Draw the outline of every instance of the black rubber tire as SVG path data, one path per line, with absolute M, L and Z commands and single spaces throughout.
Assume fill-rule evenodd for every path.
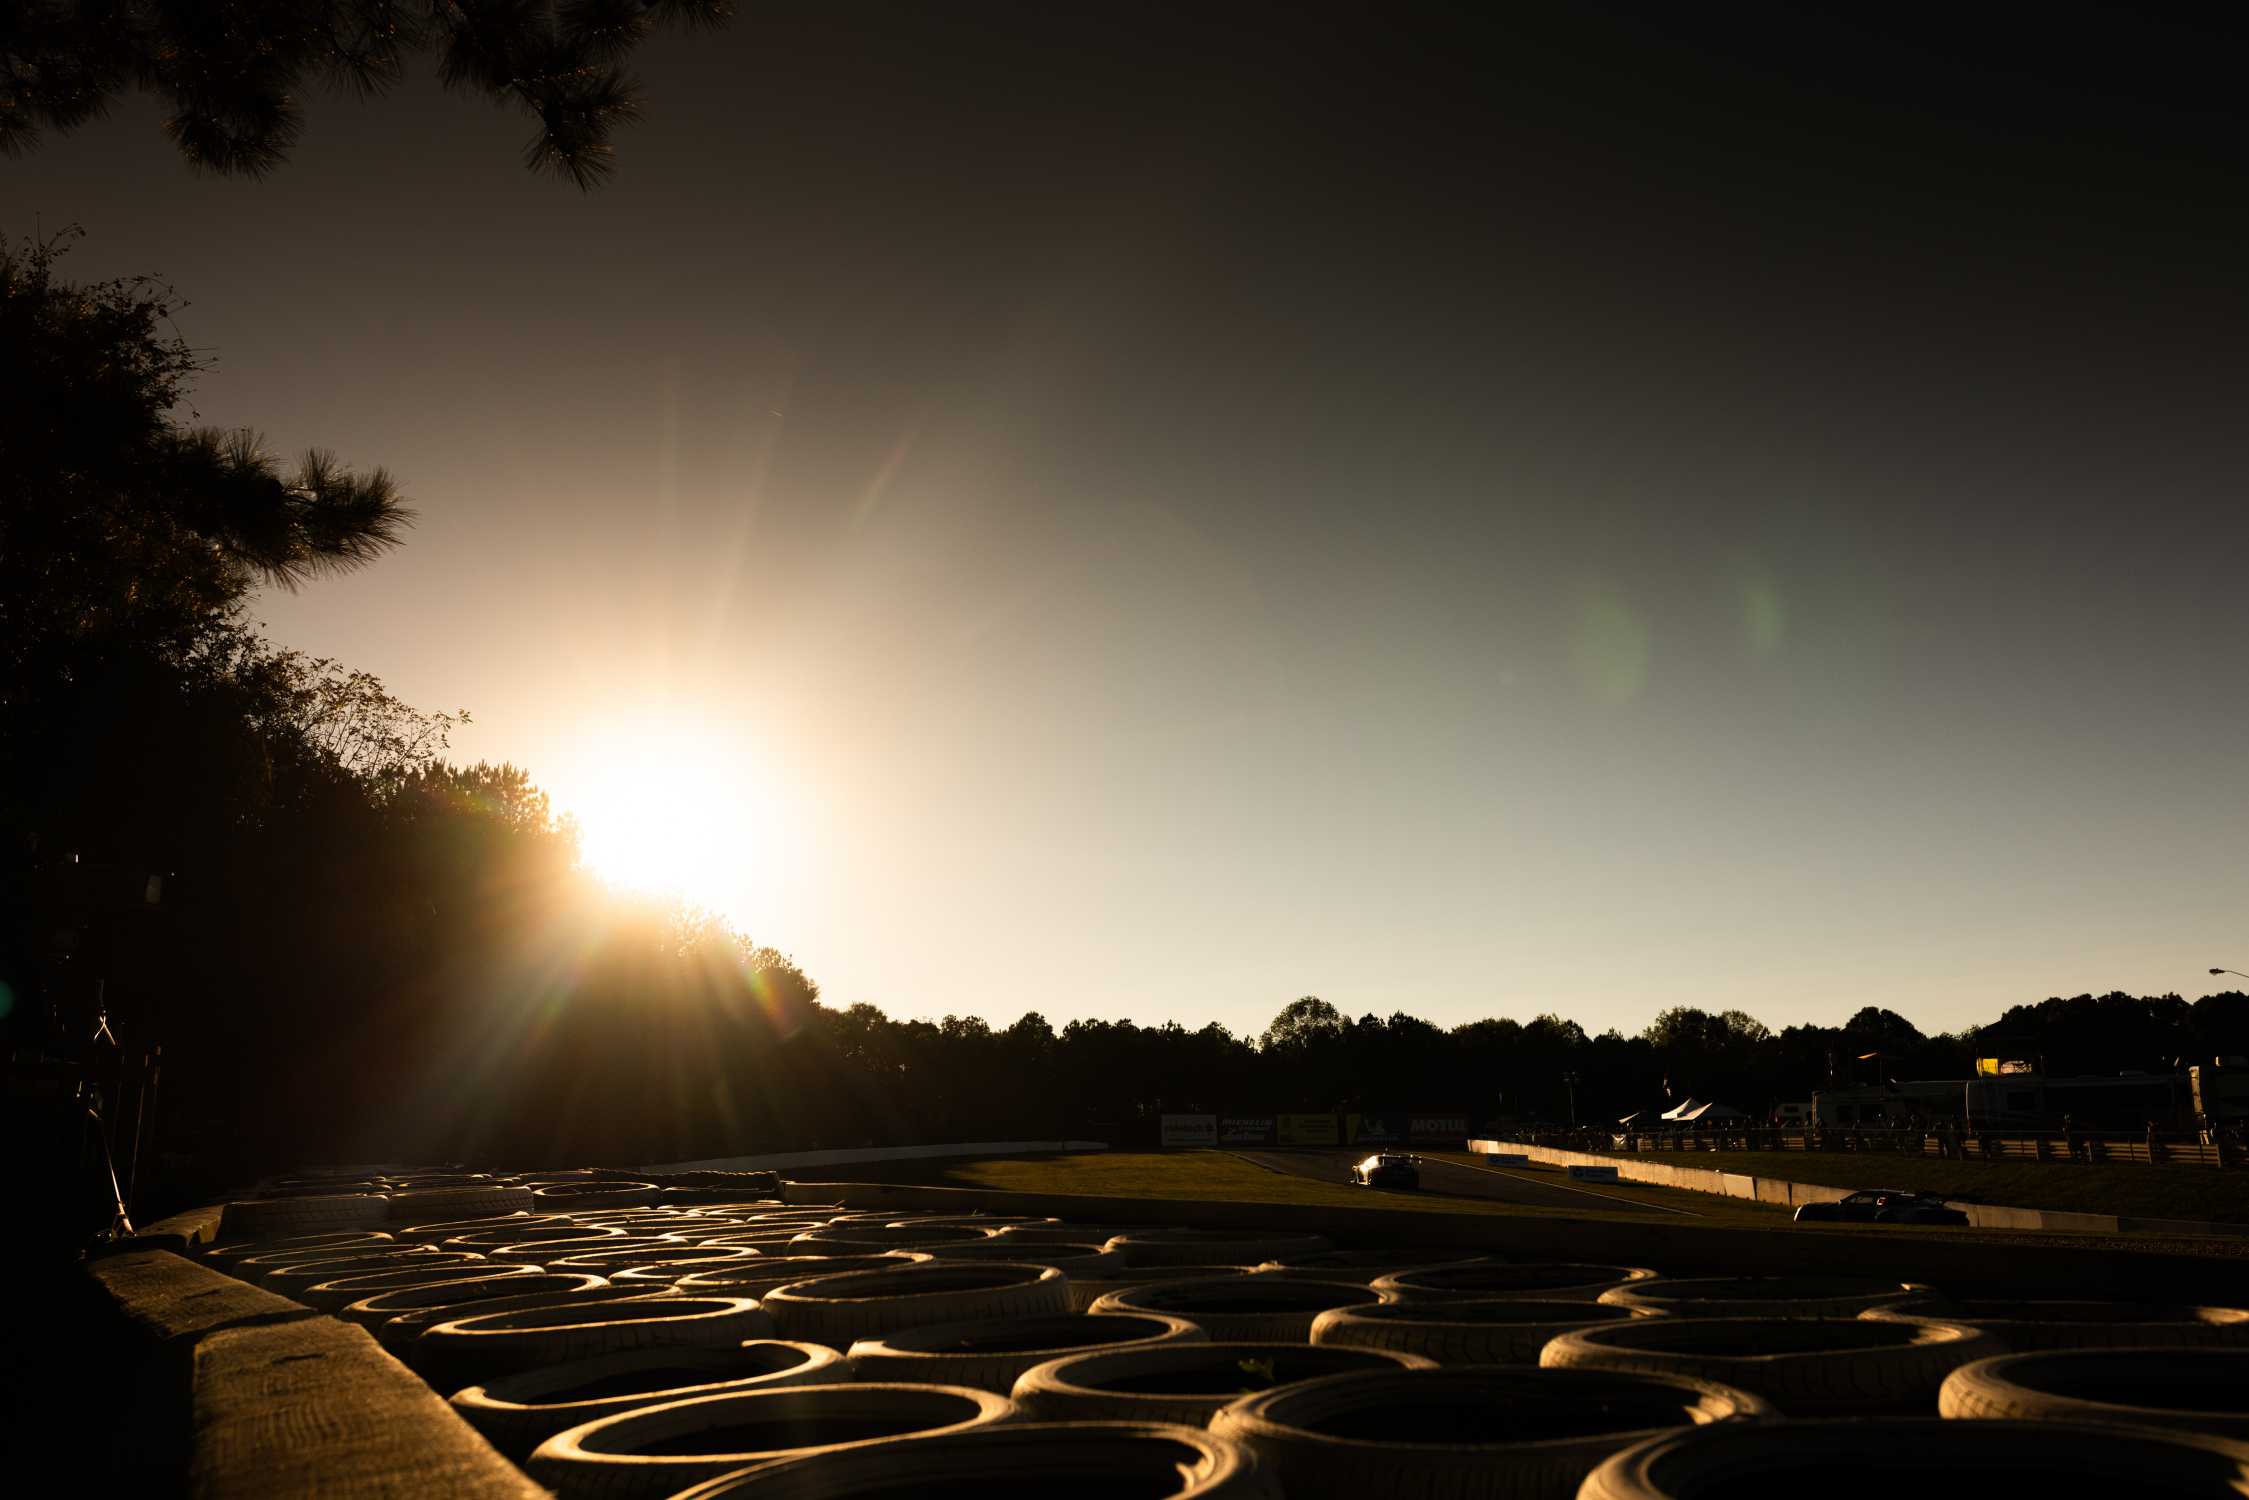
M 324 1312 L 335 1313 L 361 1300 L 392 1290 L 407 1290 L 425 1286 L 478 1282 L 514 1275 L 526 1277 L 542 1273 L 537 1265 L 481 1260 L 471 1265 L 457 1265 L 427 1268 L 409 1268 L 334 1279 L 291 1290 L 291 1299 Z
M 692 1274 L 692 1268 L 712 1268 L 764 1259 L 762 1253 L 752 1247 L 695 1245 L 679 1241 L 654 1244 L 635 1243 L 542 1257 L 544 1263 L 558 1270 L 587 1272 L 604 1275 L 644 1267 L 679 1267 L 674 1276 Z
M 1072 1305 L 1077 1311 L 1088 1311 L 1103 1295 L 1157 1283 L 1181 1280 L 1214 1280 L 1257 1274 L 1251 1265 L 1196 1265 L 1191 1266 L 1115 1271 L 1086 1275 L 1082 1280 L 1073 1272 L 1071 1284 Z
M 1224 1231 L 1175 1229 L 1134 1231 L 1120 1234 L 1107 1241 L 1105 1248 L 1120 1252 L 1132 1268 L 1235 1263 L 1254 1266 L 1268 1260 L 1320 1252 L 1333 1248 L 1323 1236 L 1308 1234 L 1277 1234 L 1255 1235 Z
M 1072 1354 L 1031 1368 L 1018 1377 L 1011 1394 L 1031 1419 L 1042 1422 L 1125 1421 L 1175 1423 L 1206 1428 L 1217 1411 L 1253 1390 L 1342 1374 L 1435 1369 L 1425 1357 L 1390 1351 L 1259 1342 L 1181 1342 Z
M 323 1252 L 339 1254 L 348 1250 L 397 1248 L 400 1243 L 388 1232 L 377 1230 L 345 1230 L 316 1232 L 270 1238 L 239 1240 L 221 1240 L 201 1252 L 201 1258 L 222 1270 L 239 1261 L 259 1256 L 312 1255 Z
M 392 1242 L 380 1242 L 375 1244 L 305 1248 L 276 1252 L 260 1252 L 217 1263 L 219 1267 L 240 1279 L 261 1285 L 267 1277 L 286 1269 L 324 1265 L 368 1265 L 378 1270 L 400 1258 L 436 1253 L 430 1247 Z
M 1463 1365 L 1538 1365 L 1542 1349 L 1554 1338 L 1577 1329 L 1662 1314 L 1585 1302 L 1504 1298 L 1493 1300 L 1351 1306 L 1322 1313 L 1310 1327 L 1311 1343 L 1396 1350 L 1424 1355 L 1444 1367 Z
M 627 1209 L 644 1208 L 657 1199 L 662 1190 L 655 1184 L 646 1182 L 601 1182 L 578 1184 L 559 1184 L 540 1187 L 534 1192 L 538 1208 L 545 1211 L 570 1213 L 580 1210 L 623 1208 Z
M 608 1285 L 599 1276 L 505 1273 L 466 1280 L 452 1280 L 370 1295 L 339 1309 L 336 1317 L 374 1332 L 394 1317 L 429 1308 L 457 1307 L 488 1298 L 562 1295 L 593 1290 Z
M 454 1388 L 482 1379 L 604 1354 L 651 1348 L 725 1348 L 772 1335 L 771 1322 L 755 1299 L 657 1297 L 603 1304 L 576 1298 L 562 1305 L 476 1313 L 427 1326 L 416 1343 L 423 1360 L 433 1372 L 443 1372 Z
M 1364 1286 L 1273 1274 L 1253 1274 L 1232 1278 L 1156 1282 L 1108 1293 L 1094 1302 L 1091 1313 L 1157 1313 L 1183 1318 L 1200 1326 L 1213 1341 L 1308 1342 L 1314 1321 L 1332 1309 L 1380 1301 L 1381 1295 Z
M 489 1186 L 431 1188 L 392 1193 L 388 1200 L 388 1221 L 395 1225 L 416 1225 L 509 1214 L 538 1208 L 532 1192 L 526 1188 L 494 1184 Z
M 1207 1340 L 1203 1330 L 1181 1318 L 1149 1315 L 1091 1315 L 1067 1313 L 1050 1316 L 928 1325 L 854 1343 L 847 1353 L 853 1377 L 862 1380 L 961 1385 L 1008 1396 L 1022 1372 L 1073 1352 Z
M 1771 1416 L 1770 1408 L 1745 1392 L 1686 1378 L 1506 1367 L 1338 1375 L 1244 1396 L 1213 1415 L 1210 1430 L 1256 1449 L 1290 1500 L 1353 1500 L 1377 1494 L 1449 1500 L 1570 1500 L 1590 1471 L 1614 1454 L 1668 1428 Z
M 681 1209 L 666 1206 L 596 1210 L 565 1211 L 563 1215 L 577 1222 L 608 1227 L 619 1227 L 635 1232 L 664 1232 L 678 1227 L 685 1219 Z
M 844 1246 L 838 1253 L 871 1250 L 904 1249 L 926 1250 L 939 1246 L 988 1243 L 992 1237 L 989 1230 L 940 1225 L 865 1226 L 852 1225 L 826 1227 L 804 1231 L 796 1236 L 797 1242 L 812 1246 Z
M 1070 1310 L 1067 1277 L 1055 1268 L 1012 1263 L 943 1263 L 930 1261 L 891 1271 L 871 1271 L 792 1282 L 773 1289 L 762 1299 L 779 1336 L 825 1344 L 843 1351 L 861 1338 L 879 1338 L 905 1329 L 939 1323 L 1059 1314 Z
M 331 1193 L 318 1195 L 228 1202 L 222 1210 L 218 1232 L 220 1239 L 277 1239 L 324 1231 L 359 1229 L 381 1226 L 389 1221 L 389 1200 L 381 1195 L 362 1193 Z
M 257 1284 L 286 1296 L 304 1288 L 334 1280 L 408 1269 L 470 1268 L 470 1273 L 492 1263 L 485 1257 L 426 1251 L 401 1250 L 354 1259 L 305 1262 L 266 1268 L 257 1276 Z
M 1541 1300 L 1596 1300 L 1606 1291 L 1656 1279 L 1655 1271 L 1645 1268 L 1605 1264 L 1541 1262 L 1513 1263 L 1482 1262 L 1468 1264 L 1414 1268 L 1379 1277 L 1371 1284 L 1399 1301 L 1486 1300 L 1519 1297 Z
M 2021 1301 L 1963 1300 L 1928 1297 L 1911 1299 L 1865 1313 L 1869 1320 L 1932 1318 L 1970 1323 L 1992 1335 L 2000 1349 L 2012 1352 L 2075 1348 L 2158 1347 L 2184 1348 L 2249 1348 L 2249 1310 L 2223 1307 L 2086 1301 Z
M 782 1257 L 794 1254 L 795 1232 L 785 1229 L 778 1231 L 751 1228 L 713 1233 L 706 1237 L 699 1235 L 692 1236 L 695 1244 L 706 1246 L 737 1246 L 757 1249 L 762 1256 Z
M 437 1244 L 448 1238 L 463 1236 L 479 1237 L 500 1234 L 510 1230 L 549 1230 L 569 1227 L 571 1222 L 562 1216 L 521 1212 L 393 1227 L 400 1240 Z
M 424 1374 L 441 1392 L 456 1388 L 478 1377 L 434 1368 L 421 1350 L 420 1337 L 431 1327 L 488 1312 L 503 1312 L 580 1303 L 584 1304 L 655 1300 L 665 1294 L 603 1285 L 557 1290 L 481 1294 L 471 1301 L 422 1307 L 397 1314 L 372 1330 L 383 1348 Z
M 926 1253 L 891 1251 L 862 1256 L 794 1256 L 762 1255 L 754 1260 L 708 1270 L 698 1270 L 679 1279 L 674 1286 L 683 1295 L 731 1295 L 763 1297 L 770 1290 L 794 1282 L 863 1271 L 892 1270 L 929 1262 Z M 617 1284 L 639 1284 L 640 1280 L 634 1273 L 620 1273 Z
M 1886 1282 L 1874 1278 L 1799 1276 L 1660 1279 L 1616 1288 L 1601 1294 L 1598 1300 L 1611 1305 L 1647 1309 L 1681 1316 L 1723 1318 L 1792 1317 L 1853 1317 L 1869 1309 L 1897 1303 L 1910 1295 L 1903 1282 Z
M 1022 1244 L 1088 1243 L 1101 1247 L 1114 1237 L 1127 1234 L 1159 1232 L 1176 1226 L 1121 1225 L 1117 1224 L 1079 1224 L 1065 1220 L 1053 1224 L 1009 1225 L 995 1231 L 995 1239 Z
M 850 1376 L 840 1354 L 823 1346 L 774 1340 L 749 1340 L 734 1348 L 638 1350 L 546 1366 L 457 1391 L 449 1399 L 454 1410 L 503 1454 L 520 1464 L 549 1437 L 609 1415 L 687 1397 L 793 1385 L 838 1383 Z
M 1014 1419 L 1018 1410 L 1006 1397 L 963 1388 L 904 1384 L 827 1384 L 712 1395 L 643 1406 L 574 1427 L 543 1441 L 523 1466 L 532 1478 L 564 1500 L 655 1500 L 749 1465 L 816 1456 L 824 1459 L 855 1446 L 886 1442 L 911 1434 L 955 1432 Z M 713 1430 L 740 1431 L 733 1445 L 716 1452 L 692 1435 Z M 654 1452 L 650 1449 L 691 1447 L 704 1451 Z M 851 1436 L 826 1438 L 823 1428 Z
M 1080 1277 L 1102 1277 L 1125 1269 L 1122 1257 L 1095 1244 L 1045 1244 L 1034 1246 L 1011 1244 L 996 1239 L 972 1244 L 924 1247 L 923 1253 L 938 1261 L 983 1261 L 1002 1260 L 1056 1267 L 1074 1279 Z
M 1780 1318 L 1736 1319 L 1655 1317 L 1568 1332 L 1550 1342 L 1539 1357 L 1542 1367 L 1680 1374 L 1751 1392 L 1790 1416 L 1866 1415 L 1934 1412 L 1938 1389 L 1954 1368 L 2003 1351 L 1987 1333 L 1964 1325 L 1926 1320 L 1886 1323 L 1854 1318 Z M 1873 1340 L 1858 1330 L 1882 1328 L 1893 1337 Z
M 2249 1442 L 2249 1349 L 2125 1348 L 2034 1351 L 2001 1355 L 1966 1365 L 1949 1375 L 1939 1393 L 1938 1415 L 1951 1419 L 2048 1421 L 2160 1427 L 2208 1433 Z
M 1308 1276 L 1324 1280 L 1348 1280 L 1371 1286 L 1378 1278 L 1442 1266 L 1498 1264 L 1494 1259 L 1451 1249 L 1407 1249 L 1333 1250 L 1266 1261 L 1252 1268 L 1259 1273 L 1278 1273 Z
M 995 1424 L 956 1435 L 907 1438 L 833 1454 L 768 1464 L 716 1479 L 682 1493 L 676 1500 L 848 1500 L 860 1496 L 898 1497 L 903 1473 L 932 1493 L 1056 1497 L 1129 1494 L 1140 1500 L 1272 1500 L 1274 1492 L 1255 1453 L 1215 1434 L 1184 1426 L 1132 1423 L 1074 1423 L 1025 1426 Z
M 1936 1418 L 1892 1418 L 1850 1421 L 1719 1424 L 1656 1437 L 1617 1454 L 1587 1476 L 1578 1500 L 1703 1500 L 1746 1495 L 1822 1495 L 1840 1474 L 1852 1477 L 1852 1494 L 1912 1496 L 2100 1496 L 2110 1500 L 2151 1500 L 2160 1496 L 2240 1497 L 2249 1487 L 2249 1446 L 2210 1436 L 2141 1429 L 2046 1423 L 1946 1421 Z
M 488 1254 L 508 1254 L 534 1251 L 547 1256 L 585 1253 L 609 1244 L 623 1245 L 629 1238 L 623 1230 L 567 1222 L 541 1221 L 527 1217 L 519 1226 L 494 1228 L 450 1234 L 434 1242 L 438 1248 Z

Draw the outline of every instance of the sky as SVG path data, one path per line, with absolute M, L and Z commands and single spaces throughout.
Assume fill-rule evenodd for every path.
M 1447 1024 L 1548 1011 L 1631 1032 L 1669 1005 L 1744 1009 L 1777 1028 L 1881 1005 L 1946 1031 L 2054 993 L 2213 991 L 2208 966 L 2249 967 L 2249 682 L 2244 167 L 2239 37 L 2124 9 L 2052 7 L 2007 36 L 1867 9 L 1597 5 L 1456 11 L 1180 10 L 968 4 L 756 8 L 717 36 L 659 39 L 638 56 L 649 118 L 621 134 L 615 180 L 588 195 L 520 168 L 525 121 L 416 76 L 373 104 L 316 95 L 293 160 L 262 182 L 198 178 L 173 156 L 146 97 L 0 168 L 0 230 L 84 226 L 73 275 L 161 272 L 189 302 L 177 325 L 214 362 L 193 395 L 198 419 L 396 472 L 420 513 L 407 547 L 364 572 L 256 602 L 273 639 L 369 669 L 421 708 L 471 711 L 453 754 L 521 763 L 608 848 L 627 847 L 802 964 L 830 1001 L 917 1015 L 1175 1020 L 1253 1034 L 1296 995 Z

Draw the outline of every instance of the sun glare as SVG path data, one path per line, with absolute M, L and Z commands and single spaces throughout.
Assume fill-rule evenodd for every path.
M 582 863 L 597 877 L 616 888 L 680 898 L 743 923 L 762 915 L 788 839 L 788 823 L 770 775 L 749 751 L 706 733 L 680 733 L 590 750 L 559 803 L 579 820 Z

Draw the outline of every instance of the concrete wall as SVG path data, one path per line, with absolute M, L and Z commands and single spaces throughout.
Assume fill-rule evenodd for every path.
M 672 1173 L 699 1171 L 751 1171 L 843 1165 L 884 1161 L 1099 1151 L 1108 1149 L 1107 1142 L 1051 1140 L 953 1143 L 932 1145 L 880 1147 L 786 1153 L 703 1160 L 642 1167 L 645 1172 Z
M 73 1466 L 66 1488 L 100 1494 L 184 1494 L 199 1500 L 278 1500 L 315 1493 L 344 1500 L 385 1500 L 424 1495 L 476 1500 L 549 1500 L 548 1493 L 499 1455 L 423 1381 L 383 1351 L 365 1331 L 166 1251 L 138 1251 L 88 1261 L 82 1284 L 54 1289 L 61 1357 L 77 1357 L 78 1379 L 65 1383 L 57 1430 L 39 1429 L 53 1453 Z M 80 1409 L 81 1439 L 71 1442 L 73 1408 Z
M 1513 1142 L 1470 1140 L 1469 1150 L 1480 1155 L 1501 1152 L 1527 1155 L 1532 1162 L 1552 1166 L 1595 1164 L 1616 1166 L 1620 1180 L 1700 1192 L 1790 1207 L 1808 1203 L 1838 1201 L 1853 1190 L 1762 1176 L 1752 1176 L 1627 1157 L 1607 1156 Z M 2239 1236 L 2249 1235 L 2249 1226 L 2200 1221 L 2147 1218 L 2013 1207 L 1952 1201 L 1949 1205 L 1965 1212 L 1972 1228 L 2100 1233 L 2134 1233 Z

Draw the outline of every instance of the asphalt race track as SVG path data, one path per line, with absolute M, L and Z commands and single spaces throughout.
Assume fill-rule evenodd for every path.
M 1420 1163 L 1421 1196 L 1483 1198 L 1545 1208 L 1641 1213 L 1660 1218 L 1698 1216 L 1684 1202 L 1676 1209 L 1649 1202 L 1644 1188 L 1630 1198 L 1606 1191 L 1602 1185 L 1563 1183 L 1558 1172 L 1535 1173 L 1503 1168 L 1477 1168 L 1425 1157 Z M 1367 1154 L 1368 1147 L 1327 1149 L 1227 1148 L 1235 1155 L 1269 1169 L 1334 1183 L 1348 1183 L 1350 1164 Z

